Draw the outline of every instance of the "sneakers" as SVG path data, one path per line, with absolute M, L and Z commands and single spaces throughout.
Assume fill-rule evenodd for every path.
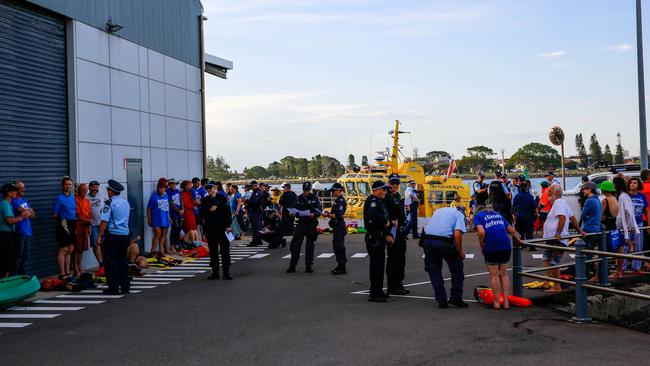
M 450 300 L 449 299 L 448 304 L 456 306 L 458 308 L 467 308 L 468 306 L 468 304 L 461 299 L 457 299 L 459 300 Z
M 286 271 L 286 273 L 295 273 L 296 271 L 296 270 L 295 266 L 290 266 Z
M 332 270 L 331 273 L 334 275 L 338 275 L 347 274 L 345 267 L 341 267 L 339 266 Z
M 312 273 L 314 272 L 311 266 L 306 266 L 305 272 L 308 273 Z

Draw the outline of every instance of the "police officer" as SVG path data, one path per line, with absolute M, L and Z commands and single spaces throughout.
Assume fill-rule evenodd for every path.
M 389 245 L 387 249 L 387 257 L 386 270 L 388 293 L 396 295 L 405 295 L 409 293 L 404 287 L 402 282 L 405 276 L 405 263 L 406 241 L 404 237 L 404 229 L 406 221 L 404 206 L 404 202 L 399 192 L 400 184 L 400 176 L 395 173 L 389 175 L 389 188 L 384 201 L 393 230 L 392 234 L 395 234 L 393 245 Z
M 305 182 L 302 187 L 303 193 L 297 197 L 295 208 L 299 211 L 309 211 L 305 214 L 298 213 L 298 223 L 295 228 L 293 237 L 290 246 L 291 256 L 290 265 L 286 272 L 289 273 L 294 273 L 299 259 L 303 240 L 306 236 L 305 261 L 306 268 L 305 272 L 309 273 L 313 273 L 312 267 L 316 240 L 318 235 L 317 231 L 318 219 L 322 213 L 322 208 L 321 203 L 317 196 L 312 193 L 312 186 L 310 182 Z
M 372 185 L 372 194 L 364 201 L 364 225 L 366 229 L 365 240 L 370 262 L 369 274 L 370 280 L 370 291 L 368 301 L 384 303 L 389 295 L 383 292 L 384 271 L 385 261 L 385 249 L 386 245 L 392 245 L 394 240 L 390 232 L 392 228 L 384 202 L 387 190 L 387 185 L 381 181 L 375 181 Z
M 272 198 L 270 192 L 270 185 L 269 185 L 265 183 L 260 183 L 260 192 L 261 190 L 263 196 L 262 203 L 262 210 L 264 211 L 272 206 L 273 204 Z
M 109 289 L 102 291 L 106 294 L 118 294 L 120 291 L 125 294 L 130 292 L 130 284 L 129 280 L 127 251 L 130 243 L 129 238 L 129 226 L 130 206 L 127 200 L 126 200 L 119 195 L 124 189 L 123 185 L 118 182 L 113 180 L 108 181 L 107 193 L 109 198 L 105 203 L 101 213 L 101 221 L 96 245 L 101 245 L 103 252 L 104 265 L 108 288 Z
M 283 236 L 288 236 L 293 235 L 295 219 L 290 214 L 288 209 L 295 208 L 295 204 L 297 199 L 296 193 L 291 190 L 291 185 L 287 183 L 282 184 L 283 192 L 279 200 L 279 205 L 281 206 L 282 228 L 282 232 Z
M 246 246 L 253 247 L 263 244 L 260 238 L 260 231 L 262 227 L 263 208 L 264 200 L 264 194 L 260 189 L 257 182 L 254 179 L 251 183 L 251 196 L 246 202 L 248 216 L 252 230 L 252 241 Z
M 490 182 L 489 189 L 489 197 L 491 205 L 493 210 L 499 212 L 505 219 L 506 214 L 508 197 L 509 193 L 510 193 L 507 187 L 502 180 L 502 174 L 498 170 L 495 174 L 495 179 Z
M 334 183 L 330 189 L 334 198 L 335 198 L 330 212 L 325 212 L 323 215 L 330 218 L 329 226 L 333 229 L 333 239 L 332 241 L 334 254 L 338 265 L 331 273 L 335 275 L 346 274 L 346 265 L 347 259 L 346 259 L 345 236 L 347 232 L 344 216 L 346 211 L 346 202 L 343 193 L 343 186 L 339 183 Z
M 203 198 L 200 207 L 200 211 L 203 221 L 210 254 L 210 265 L 213 273 L 207 278 L 211 280 L 219 279 L 219 254 L 220 252 L 223 268 L 223 278 L 227 280 L 232 280 L 229 270 L 230 264 L 230 243 L 225 233 L 231 230 L 231 226 L 232 220 L 230 208 L 227 199 L 223 195 L 218 193 L 218 185 L 210 183 L 205 186 L 209 195 Z
M 476 202 L 477 206 L 486 206 L 489 194 L 488 191 L 488 184 L 484 182 L 485 178 L 485 174 L 483 172 L 479 172 L 477 180 L 473 184 L 473 189 L 476 196 Z

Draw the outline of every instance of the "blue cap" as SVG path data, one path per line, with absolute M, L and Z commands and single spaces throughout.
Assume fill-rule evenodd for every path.
M 337 182 L 333 184 L 332 185 L 330 188 L 331 191 L 338 190 L 342 191 L 343 190 L 343 186 L 339 183 Z
M 388 180 L 390 182 L 395 182 L 395 180 L 398 184 L 401 180 L 399 175 L 395 173 L 393 173 L 389 175 Z
M 544 180 L 540 182 L 540 185 L 543 187 L 548 187 L 550 185 L 548 181 Z
M 302 190 L 305 191 L 311 191 L 312 189 L 312 184 L 309 182 L 304 182 L 302 186 Z
M 118 182 L 114 180 L 110 179 L 112 180 L 108 180 L 108 189 L 109 189 L 117 193 L 122 193 L 120 192 L 124 191 L 124 186 Z
M 385 182 L 381 181 L 377 180 L 379 181 L 375 181 L 372 185 L 372 190 L 374 191 L 380 189 L 384 189 L 388 188 L 388 187 Z

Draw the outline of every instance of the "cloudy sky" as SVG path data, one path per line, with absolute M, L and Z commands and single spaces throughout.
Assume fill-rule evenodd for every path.
M 567 152 L 573 154 L 575 133 L 597 134 L 602 145 L 615 146 L 617 131 L 621 132 L 625 149 L 638 156 L 638 116 L 636 79 L 635 12 L 634 0 L 430 0 L 203 0 L 206 17 L 206 52 L 234 61 L 235 67 L 226 81 L 209 76 L 207 83 L 208 154 L 224 156 L 233 169 L 267 164 L 286 155 L 308 158 L 320 152 L 344 160 L 349 153 L 373 156 L 389 144 L 388 132 L 398 118 L 412 135 L 403 137 L 403 151 L 409 156 L 415 146 L 421 155 L 432 150 L 447 150 L 459 159 L 468 146 L 482 144 L 509 155 L 522 145 L 533 141 L 546 143 L 550 126 L 561 125 L 568 136 Z

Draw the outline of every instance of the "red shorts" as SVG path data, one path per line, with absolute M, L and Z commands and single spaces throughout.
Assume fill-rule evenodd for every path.
M 186 210 L 184 214 L 183 227 L 183 229 L 186 233 L 193 230 L 197 230 L 196 218 L 195 217 L 193 210 Z
M 81 253 L 89 249 L 90 226 L 85 224 L 78 223 L 76 227 L 76 239 L 74 247 L 74 253 Z

